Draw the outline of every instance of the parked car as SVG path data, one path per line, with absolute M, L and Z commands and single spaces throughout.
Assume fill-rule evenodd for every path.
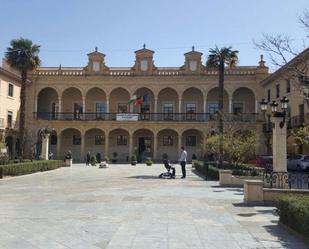
M 273 159 L 272 155 L 257 155 L 255 159 L 249 160 L 249 162 L 247 163 L 255 165 L 259 167 L 268 168 L 272 168 Z
M 307 155 L 300 154 L 297 154 L 293 155 L 288 155 L 287 162 L 287 168 L 288 170 L 297 171 L 309 171 L 309 156 Z

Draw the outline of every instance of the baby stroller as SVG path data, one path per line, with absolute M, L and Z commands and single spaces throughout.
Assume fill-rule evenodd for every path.
M 171 165 L 169 160 L 165 160 L 164 163 L 164 165 L 167 170 L 167 172 L 161 173 L 159 176 L 159 178 L 168 179 L 174 179 L 177 177 L 175 176 L 176 172 L 174 165 Z

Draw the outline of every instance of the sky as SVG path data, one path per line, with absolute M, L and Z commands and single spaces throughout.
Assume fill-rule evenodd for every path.
M 216 46 L 231 46 L 239 51 L 239 65 L 257 65 L 261 52 L 254 47 L 253 40 L 259 41 L 263 33 L 270 34 L 277 34 L 281 33 L 291 36 L 295 41 L 295 46 L 299 47 L 306 35 L 297 18 L 305 8 L 309 9 L 309 0 L 177 0 L 75 0 L 0 0 L 0 57 L 4 57 L 4 53 L 12 39 L 21 37 L 30 39 L 36 44 L 41 45 L 40 57 L 42 61 L 42 66 L 65 66 L 78 67 L 87 65 L 87 53 L 92 52 L 97 45 L 100 52 L 106 54 L 106 65 L 112 67 L 129 67 L 134 65 L 134 51 L 140 49 L 145 42 L 146 47 L 155 51 L 154 59 L 155 65 L 159 67 L 170 66 L 182 66 L 184 61 L 184 53 L 190 51 L 193 44 L 196 50 L 203 53 L 203 62 L 206 61 L 209 49 Z

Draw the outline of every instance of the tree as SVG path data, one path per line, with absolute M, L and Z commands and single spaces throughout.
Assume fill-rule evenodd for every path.
M 13 39 L 10 44 L 5 53 L 5 58 L 8 64 L 13 68 L 20 72 L 21 76 L 21 81 L 20 104 L 19 131 L 20 150 L 20 155 L 23 159 L 25 148 L 25 119 L 27 90 L 28 72 L 33 70 L 40 65 L 40 60 L 38 55 L 40 51 L 40 46 L 35 44 L 30 40 L 22 38 L 18 39 Z
M 211 68 L 215 68 L 218 70 L 219 76 L 219 94 L 218 98 L 219 112 L 219 134 L 221 137 L 219 143 L 220 141 L 219 148 L 219 164 L 221 168 L 223 165 L 223 144 L 222 140 L 223 130 L 223 105 L 224 85 L 224 81 L 225 65 L 230 67 L 235 66 L 238 60 L 238 55 L 237 57 L 238 51 L 236 50 L 232 50 L 232 47 L 224 47 L 220 49 L 217 47 L 209 50 L 209 55 L 206 64 L 206 66 Z

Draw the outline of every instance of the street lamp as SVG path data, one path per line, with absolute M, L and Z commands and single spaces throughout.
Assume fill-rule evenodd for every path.
M 274 117 L 282 117 L 283 119 L 280 123 L 280 128 L 283 128 L 285 123 L 286 113 L 288 106 L 289 101 L 287 97 L 285 96 L 280 99 L 281 107 L 281 112 L 278 111 L 278 104 L 275 100 L 270 103 L 271 111 L 272 112 Z M 262 100 L 260 103 L 261 110 L 265 115 L 265 113 L 267 110 L 267 105 L 268 103 L 264 100 L 266 99 L 262 99 Z

